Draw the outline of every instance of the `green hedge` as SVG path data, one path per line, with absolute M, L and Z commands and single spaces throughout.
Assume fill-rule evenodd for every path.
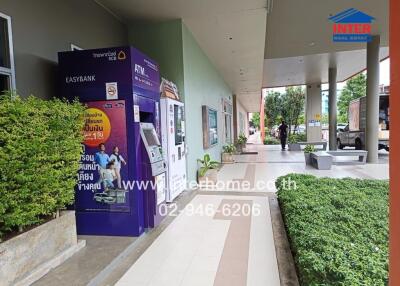
M 292 174 L 279 178 L 276 183 L 279 201 L 286 228 L 297 267 L 301 285 L 307 286 L 320 285 L 369 285 L 373 286 L 388 285 L 388 192 L 389 186 L 387 181 L 373 180 L 317 178 L 310 175 L 301 175 Z M 290 177 L 291 182 L 296 182 L 296 188 L 287 182 Z
M 74 190 L 82 147 L 81 148 L 84 106 L 76 102 L 71 104 L 57 99 L 47 101 L 36 98 L 32 96 L 24 100 L 17 96 L 4 95 L 0 97 L 0 237 L 6 233 L 14 231 L 30 225 L 40 223 L 44 217 L 50 215 L 74 201 Z
M 301 133 L 297 134 L 291 134 L 289 137 L 288 142 L 292 144 L 300 142 L 306 142 L 307 140 L 307 134 L 305 133 Z
M 279 145 L 280 143 L 281 142 L 277 139 L 273 137 L 266 135 L 265 139 L 264 140 L 264 145 Z

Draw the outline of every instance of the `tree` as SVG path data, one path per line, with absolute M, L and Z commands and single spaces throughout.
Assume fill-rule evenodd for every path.
M 348 110 L 350 102 L 355 99 L 362 97 L 366 95 L 366 76 L 364 73 L 360 73 L 347 81 L 346 85 L 343 89 L 339 98 L 338 102 L 339 120 L 344 122 L 348 122 Z
M 252 125 L 253 126 L 258 129 L 260 128 L 260 115 L 257 111 L 257 113 L 253 113 L 252 116 L 251 120 L 250 121 Z
M 281 94 L 278 92 L 269 92 L 266 97 L 265 100 L 265 106 L 264 106 L 267 122 L 266 126 L 271 129 L 273 126 L 279 124 L 279 120 L 281 115 L 281 111 L 282 101 Z
M 303 88 L 299 86 L 295 87 L 287 87 L 285 93 L 282 94 L 278 92 L 269 92 L 265 99 L 265 110 L 267 121 L 267 126 L 271 129 L 274 125 L 278 125 L 282 120 L 285 120 L 289 126 L 289 135 L 291 132 L 291 126 L 294 125 L 296 130 L 298 125 L 304 123 L 304 112 L 305 92 Z
M 283 101 L 283 111 L 285 111 L 281 113 L 287 113 L 283 117 L 288 124 L 289 128 L 289 136 L 291 133 L 292 125 L 294 125 L 296 130 L 299 124 L 299 119 L 300 115 L 304 112 L 305 96 L 305 90 L 300 86 L 295 87 L 290 87 L 286 88 L 286 93 L 285 97 Z

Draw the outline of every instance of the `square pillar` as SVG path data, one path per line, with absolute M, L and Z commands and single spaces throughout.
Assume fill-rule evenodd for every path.
M 308 84 L 306 94 L 306 121 L 307 141 L 310 142 L 321 141 L 322 137 L 321 117 L 322 109 L 321 83 L 316 84 Z
M 379 87 L 380 65 L 380 59 L 379 55 L 380 47 L 380 36 L 372 36 L 372 40 L 367 45 L 367 85 L 366 108 L 366 119 L 365 144 L 368 155 L 367 159 L 368 163 L 378 163 L 378 148 L 379 126 Z
M 328 99 L 329 119 L 329 150 L 336 150 L 337 148 L 337 68 L 329 68 L 329 95 Z

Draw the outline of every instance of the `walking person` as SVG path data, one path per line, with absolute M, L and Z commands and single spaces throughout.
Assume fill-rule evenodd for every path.
M 284 120 L 282 120 L 282 122 L 278 129 L 279 131 L 279 135 L 281 143 L 282 149 L 282 151 L 286 150 L 287 132 L 288 126 L 286 125 Z
M 116 174 L 117 179 L 117 183 L 118 189 L 122 189 L 122 185 L 121 183 L 122 181 L 120 172 L 122 163 L 123 164 L 125 165 L 127 164 L 123 157 L 119 154 L 119 150 L 118 146 L 116 146 L 113 148 L 113 152 L 110 157 L 110 161 L 114 161 L 114 170 Z

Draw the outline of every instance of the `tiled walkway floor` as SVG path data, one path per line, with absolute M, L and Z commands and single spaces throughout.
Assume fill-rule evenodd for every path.
M 332 170 L 321 171 L 305 165 L 303 152 L 282 152 L 278 146 L 266 146 L 254 144 L 247 147 L 247 151 L 257 151 L 257 155 L 244 155 L 236 156 L 237 163 L 223 166 L 218 175 L 218 179 L 225 182 L 236 181 L 249 181 L 254 188 L 247 190 L 239 189 L 240 195 L 234 195 L 226 189 L 218 190 L 226 192 L 199 194 L 193 199 L 166 230 L 161 234 L 119 281 L 116 285 L 121 286 L 134 285 L 165 286 L 163 285 L 211 286 L 280 285 L 268 200 L 264 192 L 275 192 L 274 183 L 277 177 L 290 173 L 304 173 L 337 178 L 346 177 L 388 179 L 388 154 L 381 153 L 379 164 L 333 166 Z M 264 182 L 263 187 L 257 190 L 257 185 L 260 181 Z M 244 215 L 243 211 L 247 212 L 250 208 L 249 215 Z M 244 195 L 251 190 L 251 195 Z M 260 192 L 258 197 L 255 192 Z
M 120 286 L 135 285 L 139 286 L 144 285 L 185 285 L 189 286 L 226 285 L 233 286 L 238 285 L 265 285 L 276 286 L 280 285 L 274 246 L 270 214 L 267 198 L 263 196 L 223 196 L 209 194 L 211 195 L 197 195 L 178 216 L 175 220 L 153 243 L 150 247 L 128 271 L 116 285 Z

